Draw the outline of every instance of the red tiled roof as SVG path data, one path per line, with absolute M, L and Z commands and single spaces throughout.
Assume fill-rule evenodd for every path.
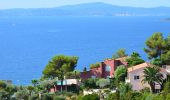
M 128 72 L 131 72 L 141 68 L 143 68 L 147 67 L 151 64 L 145 62 L 145 63 L 140 64 L 135 66 L 133 66 L 129 68 L 128 67 Z

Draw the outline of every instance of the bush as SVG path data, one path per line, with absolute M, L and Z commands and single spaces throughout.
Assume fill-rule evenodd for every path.
M 166 100 L 170 100 L 170 93 L 168 93 L 166 97 Z
M 164 87 L 163 92 L 166 94 L 170 93 L 170 82 L 166 82 Z
M 100 63 L 95 63 L 97 64 L 92 64 L 90 65 L 90 69 L 95 68 L 96 68 L 100 67 Z
M 79 99 L 78 97 L 78 100 L 100 100 L 99 96 L 96 94 L 88 94 L 90 95 L 85 95 L 85 96 Z
M 84 80 L 83 84 L 84 88 L 93 88 L 91 89 L 96 88 L 98 87 L 96 84 L 96 83 L 98 79 L 89 78 L 91 79 Z
M 117 92 L 115 93 L 113 93 L 109 94 L 107 100 L 119 100 L 119 93 Z
M 53 96 L 49 94 L 44 94 L 42 98 L 42 100 L 53 100 Z
M 146 87 L 141 90 L 140 91 L 140 92 L 145 93 L 150 93 L 150 88 L 148 87 Z
M 124 82 L 125 80 L 126 75 L 127 77 L 127 70 L 125 66 L 123 65 L 119 65 L 121 66 L 118 66 L 116 70 L 114 75 L 115 75 L 116 80 L 119 82 Z
M 140 92 L 130 91 L 124 95 L 124 99 L 127 100 L 140 100 L 140 99 L 142 95 Z
M 38 98 L 38 94 L 34 94 L 28 98 L 30 99 L 28 100 L 37 100 Z
M 153 99 L 154 100 L 165 100 L 167 98 L 163 97 L 163 95 L 155 95 Z M 168 100 L 169 100 L 169 99 L 168 98 Z
M 60 96 L 54 96 L 54 99 L 52 100 L 65 100 L 67 98 Z
M 101 88 L 103 88 L 109 85 L 110 85 L 110 80 L 108 79 L 99 79 L 96 83 L 96 85 L 100 87 Z
M 5 82 L 1 81 L 0 82 L 0 89 L 3 89 L 7 87 L 5 86 L 7 86 Z

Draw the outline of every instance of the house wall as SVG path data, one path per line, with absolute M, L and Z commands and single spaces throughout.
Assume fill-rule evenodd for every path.
M 105 63 L 105 67 L 108 66 L 110 66 L 110 72 L 108 71 L 104 71 L 106 72 L 104 76 L 106 79 L 107 77 L 108 76 L 113 77 L 115 69 L 116 69 L 116 64 L 117 66 L 116 60 L 105 60 L 104 63 Z
M 114 75 L 115 69 L 116 71 L 117 66 L 122 65 L 127 65 L 127 63 L 119 60 L 109 59 L 107 61 L 106 59 L 103 63 L 102 61 L 100 65 L 98 68 L 93 68 L 89 70 L 91 71 L 81 72 L 80 77 L 83 79 L 87 79 L 93 77 L 91 76 L 96 76 L 96 78 L 107 78 L 109 75 L 109 77 L 113 77 Z M 110 71 L 106 71 L 106 66 L 110 66 Z
M 143 74 L 144 76 L 143 69 L 145 68 L 141 68 L 141 69 L 136 70 L 128 73 L 128 77 L 130 81 L 131 86 L 132 84 L 132 89 L 135 90 L 139 91 L 140 90 L 144 88 L 144 87 L 148 87 L 150 86 L 146 83 L 142 83 L 143 78 L 144 80 Z M 135 75 L 140 77 L 138 78 L 140 79 L 135 80 L 134 77 Z
M 130 84 L 132 84 L 132 89 L 135 90 L 139 91 L 140 90 L 146 87 L 147 87 L 151 88 L 150 87 L 148 83 L 143 83 L 142 80 L 144 79 L 143 75 L 144 75 L 143 71 L 145 67 L 143 68 L 142 68 L 132 71 L 128 73 L 128 79 L 130 80 Z M 167 77 L 167 73 L 165 72 L 161 72 L 163 71 L 159 72 L 162 74 L 164 79 L 168 78 Z M 157 89 L 161 89 L 161 86 L 157 84 L 156 86 L 155 84 L 155 88 Z M 135 80 L 134 77 L 135 75 L 140 77 L 138 78 L 140 79 Z

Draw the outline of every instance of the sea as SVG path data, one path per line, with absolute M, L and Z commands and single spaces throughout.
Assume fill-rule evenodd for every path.
M 110 16 L 95 16 L 91 17 L 87 16 L 63 16 L 43 17 L 39 16 L 35 17 L 8 17 L 0 17 L 0 80 L 12 80 L 14 84 L 19 85 L 27 85 L 31 84 L 31 80 L 35 79 L 39 79 L 42 75 L 42 71 L 53 56 L 59 55 L 78 56 L 79 60 L 76 69 L 81 71 L 85 67 L 89 68 L 90 64 L 102 61 L 107 58 L 111 58 L 114 53 L 121 48 L 127 49 L 126 50 L 129 55 L 133 52 L 137 52 L 140 53 L 141 57 L 147 61 L 147 56 L 143 49 L 145 46 L 145 42 L 153 33 L 158 32 L 162 32 L 166 37 L 170 32 L 170 22 L 163 20 L 170 17 L 168 16 L 116 16 L 118 17 Z

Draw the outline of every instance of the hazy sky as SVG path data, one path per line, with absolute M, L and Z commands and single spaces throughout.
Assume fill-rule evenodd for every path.
M 15 8 L 40 8 L 55 7 L 65 5 L 69 5 L 82 3 L 95 2 L 102 2 L 109 3 L 115 5 L 127 6 L 144 7 L 150 7 L 165 6 L 169 6 L 170 8 L 170 0 L 0 0 L 0 9 Z

